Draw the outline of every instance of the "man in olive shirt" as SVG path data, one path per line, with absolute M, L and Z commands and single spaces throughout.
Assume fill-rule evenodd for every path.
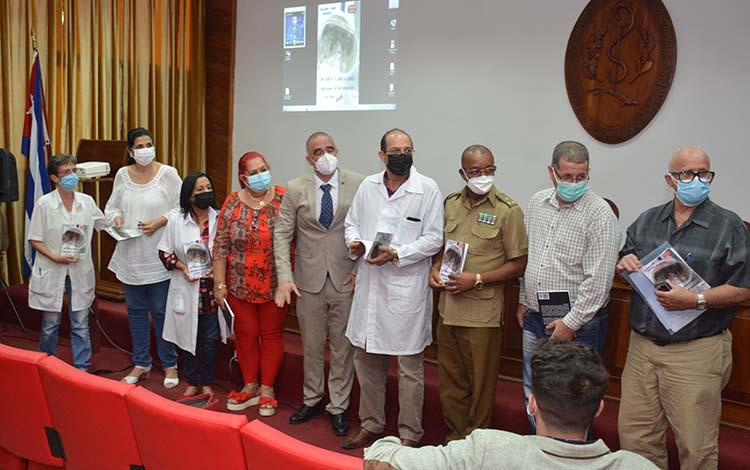
M 441 290 L 438 308 L 440 313 L 437 335 L 438 339 L 439 385 L 442 408 L 449 431 L 446 441 L 462 439 L 475 429 L 489 427 L 495 401 L 495 394 L 500 355 L 501 322 L 503 310 L 503 292 L 505 283 L 521 275 L 526 265 L 528 243 L 521 208 L 493 185 L 496 169 L 491 151 L 483 145 L 471 145 L 463 152 L 459 173 L 466 184 L 465 188 L 448 196 L 445 202 L 445 218 L 444 243 L 450 240 L 466 243 L 468 249 L 463 272 L 452 274 L 444 282 L 441 277 L 442 253 L 435 256 L 430 278 L 430 286 Z
M 729 380 L 732 366 L 732 336 L 728 329 L 735 315 L 736 307 L 750 297 L 750 238 L 741 220 L 736 214 L 717 205 L 708 198 L 714 176 L 708 155 L 701 149 L 689 147 L 678 150 L 672 157 L 664 181 L 676 195 L 673 200 L 644 212 L 627 230 L 627 238 L 617 272 L 635 272 L 641 268 L 640 259 L 667 241 L 712 288 L 700 293 L 693 292 L 670 282 L 671 290 L 654 292 L 658 300 L 666 311 L 708 309 L 673 335 L 666 329 L 639 295 L 631 296 L 630 318 L 631 334 L 627 359 L 622 375 L 622 388 L 618 427 L 621 446 L 648 458 L 661 468 L 667 468 L 666 431 L 670 424 L 674 432 L 682 470 L 718 468 L 718 433 L 721 414 L 721 391 Z

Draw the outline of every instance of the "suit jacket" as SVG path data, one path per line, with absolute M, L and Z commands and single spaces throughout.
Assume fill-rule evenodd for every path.
M 339 181 L 338 204 L 331 227 L 327 230 L 320 224 L 317 218 L 315 178 L 312 173 L 292 180 L 288 183 L 274 231 L 274 252 L 279 285 L 292 280 L 300 290 L 313 293 L 320 292 L 325 284 L 326 276 L 330 276 L 337 290 L 344 292 L 350 288 L 342 285 L 347 275 L 355 271 L 355 262 L 350 259 L 344 236 L 344 222 L 353 198 L 365 175 L 339 168 Z M 293 241 L 296 245 L 294 272 L 291 267 L 290 248 Z

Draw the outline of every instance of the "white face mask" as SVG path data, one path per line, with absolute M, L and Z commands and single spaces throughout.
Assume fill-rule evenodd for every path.
M 494 184 L 495 177 L 483 175 L 478 177 L 468 179 L 466 182 L 467 187 L 474 193 L 477 194 L 482 195 L 486 194 L 490 191 Z
M 155 158 L 155 147 L 148 147 L 146 148 L 136 148 L 133 153 L 133 157 L 137 164 L 144 166 L 148 166 Z
M 337 157 L 329 153 L 326 153 L 318 159 L 315 163 L 315 170 L 321 174 L 327 176 L 332 174 L 336 171 L 337 165 Z

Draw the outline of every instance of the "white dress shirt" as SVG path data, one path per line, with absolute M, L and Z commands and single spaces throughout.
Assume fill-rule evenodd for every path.
M 432 340 L 432 290 L 427 283 L 432 264 L 431 257 L 443 247 L 443 199 L 437 184 L 431 179 L 420 174 L 413 166 L 409 178 L 389 199 L 382 172 L 366 177 L 357 191 L 345 221 L 345 235 L 347 246 L 358 239 L 366 246 L 366 258 L 378 232 L 393 233 L 392 247 L 398 252 L 398 262 L 379 266 L 368 264 L 360 259 L 356 286 L 346 334 L 352 344 L 371 353 L 394 355 L 410 355 L 420 353 Z
M 28 301 L 31 308 L 48 312 L 59 312 L 62 308 L 65 278 L 67 273 L 71 278 L 72 298 L 71 306 L 74 311 L 85 310 L 92 305 L 95 295 L 95 273 L 91 253 L 91 241 L 94 229 L 101 230 L 107 226 L 104 215 L 90 196 L 79 192 L 74 192 L 74 202 L 70 213 L 65 207 L 57 189 L 40 198 L 36 203 L 31 216 L 27 240 L 42 241 L 53 254 L 61 255 L 63 224 L 85 226 L 86 239 L 85 252 L 78 255 L 77 261 L 69 264 L 58 264 L 37 251 L 30 280 Z
M 337 169 L 333 174 L 331 178 L 328 182 L 323 182 L 315 172 L 314 175 L 315 188 L 316 202 L 316 216 L 317 220 L 320 220 L 322 199 L 324 192 L 321 186 L 325 184 L 330 184 L 331 186 L 330 192 L 333 205 L 333 213 L 335 216 L 338 206 L 339 178 L 339 170 Z
M 122 217 L 123 227 L 136 228 L 139 222 L 146 222 L 169 214 L 170 210 L 178 208 L 182 181 L 174 167 L 162 165 L 152 180 L 145 184 L 137 184 L 130 179 L 127 166 L 119 169 L 115 177 L 112 194 L 105 207 L 105 215 L 110 223 L 118 216 Z M 152 234 L 118 242 L 109 264 L 108 268 L 116 274 L 117 279 L 126 284 L 135 285 L 145 285 L 164 281 L 170 278 L 170 274 L 160 260 L 157 247 L 162 237 L 164 226 Z

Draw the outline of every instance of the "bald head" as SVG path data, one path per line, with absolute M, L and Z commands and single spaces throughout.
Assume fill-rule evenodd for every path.
M 471 168 L 475 160 L 479 160 L 489 162 L 488 165 L 494 164 L 494 157 L 491 151 L 486 146 L 478 144 L 474 144 L 466 148 L 462 153 L 461 162 L 462 167 L 467 168 Z
M 698 147 L 683 147 L 674 152 L 669 162 L 668 168 L 670 172 L 695 171 L 710 170 L 710 158 L 704 150 Z

